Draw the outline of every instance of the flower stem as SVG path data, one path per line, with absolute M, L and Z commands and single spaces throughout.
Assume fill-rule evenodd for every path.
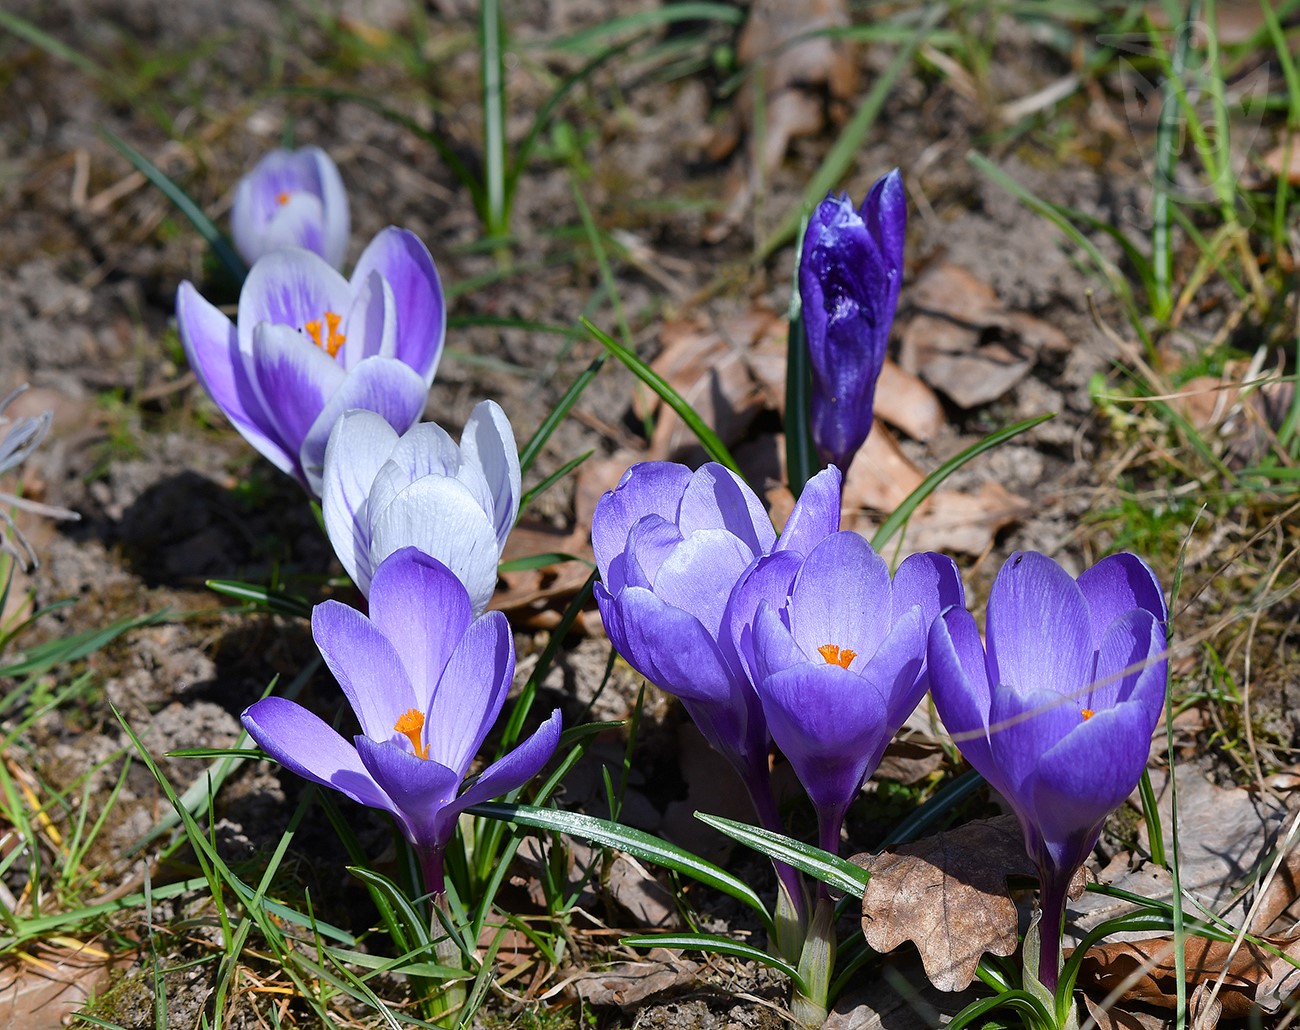
M 1038 978 L 1049 992 L 1055 993 L 1059 979 L 1060 965 L 1060 949 L 1069 880 L 1069 876 L 1061 877 L 1052 871 L 1040 869 L 1040 944 Z
M 784 957 L 796 961 L 802 948 L 807 926 L 808 908 L 803 882 L 797 871 L 789 865 L 774 859 L 773 866 L 780 884 L 780 894 L 776 908 L 778 932 L 777 951 Z M 763 766 L 742 773 L 760 825 L 774 832 L 783 833 L 784 829 L 771 787 L 770 775 L 764 758 Z

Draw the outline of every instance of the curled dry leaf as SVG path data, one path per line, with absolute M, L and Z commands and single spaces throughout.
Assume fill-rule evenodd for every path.
M 560 621 L 560 609 L 582 586 L 590 574 L 594 559 L 587 529 L 564 532 L 526 518 L 512 531 L 503 554 L 503 562 L 550 554 L 567 554 L 583 560 L 558 561 L 535 568 L 503 573 L 499 579 L 505 584 L 493 597 L 492 607 L 506 612 L 517 625 L 535 629 L 551 628 Z
M 914 313 L 903 332 L 899 363 L 905 370 L 916 374 L 963 408 L 977 407 L 1001 397 L 1027 375 L 1041 349 L 1065 350 L 1070 341 L 1055 327 L 1026 313 L 1006 311 L 992 288 L 962 266 L 941 263 L 925 273 L 908 296 Z
M 1017 947 L 1017 912 L 1006 885 L 1008 875 L 1036 875 L 1025 853 L 1020 830 L 1015 817 L 1004 816 L 976 822 L 876 855 L 857 855 L 852 859 L 872 874 L 863 898 L 862 930 L 869 946 L 887 953 L 909 939 L 917 946 L 927 976 L 936 988 L 956 992 L 970 986 L 983 953 L 1008 957 Z M 1071 891 L 1073 897 L 1082 891 L 1083 881 L 1080 873 Z
M 11 952 L 0 964 L 0 1026 L 36 1030 L 57 1030 L 82 1009 L 88 1000 L 108 984 L 113 967 L 129 961 L 127 956 L 112 957 L 91 944 L 76 948 L 39 944 L 20 955 Z
M 690 986 L 695 982 L 698 964 L 664 949 L 652 949 L 643 961 L 615 963 L 606 969 L 583 974 L 576 979 L 575 988 L 584 1002 L 594 1005 L 629 1007 L 640 1004 L 650 997 L 678 988 Z

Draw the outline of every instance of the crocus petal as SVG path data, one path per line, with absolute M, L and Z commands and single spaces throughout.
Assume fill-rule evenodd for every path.
M 792 634 L 809 658 L 818 658 L 820 647 L 829 644 L 853 650 L 863 659 L 869 658 L 891 622 L 891 590 L 888 566 L 863 537 L 856 533 L 840 532 L 825 539 L 808 554 L 793 587 L 790 606 Z
M 331 432 L 326 450 L 322 483 L 322 510 L 325 527 L 334 550 L 345 570 L 355 584 L 364 579 L 368 585 L 373 570 L 369 563 L 370 525 L 368 509 L 369 493 L 376 475 L 398 439 L 398 434 L 380 414 L 362 409 L 344 411 Z
M 676 524 L 652 513 L 644 517 L 628 533 L 625 550 L 611 563 L 605 583 L 613 593 L 625 585 L 653 588 L 659 570 L 663 563 L 684 540 Z
M 927 629 L 940 612 L 953 605 L 964 606 L 965 602 L 962 582 L 955 562 L 946 555 L 930 552 L 912 554 L 899 565 L 892 582 L 892 603 L 895 614 L 906 611 L 914 605 L 921 607 Z
M 807 483 L 787 521 L 774 548 L 774 552 L 791 551 L 800 554 L 806 554 L 825 538 L 839 531 L 841 518 L 842 478 L 840 469 L 832 465 L 813 476 Z
M 753 558 L 771 551 L 777 537 L 769 517 L 758 498 L 743 480 L 724 466 L 717 463 L 707 463 L 692 475 L 681 497 L 676 519 L 683 536 L 688 538 L 697 530 L 725 529 L 745 545 Z
M 495 531 L 475 497 L 458 481 L 439 476 L 427 476 L 406 487 L 383 510 L 372 510 L 371 560 L 376 566 L 392 553 L 403 547 L 413 546 L 447 566 L 466 586 L 475 613 L 485 610 L 495 589 L 499 554 Z
M 1028 788 L 1024 785 L 1036 774 L 1042 754 L 1086 721 L 1081 704 L 1071 697 L 1051 689 L 1040 688 L 1020 690 L 998 685 L 993 688 L 988 718 L 990 752 L 1000 771 L 1008 800 L 1019 807 L 1028 804 Z
M 306 340 L 297 330 L 281 324 L 260 323 L 254 332 L 251 354 L 245 355 L 244 363 L 250 380 L 280 442 L 289 453 L 300 454 L 304 442 L 331 397 L 337 394 L 345 377 L 343 370 L 329 355 Z M 326 439 L 322 438 L 320 460 L 322 466 Z
M 470 628 L 472 613 L 469 597 L 463 584 L 446 566 L 412 546 L 395 551 L 376 570 L 370 585 L 369 604 L 370 618 L 376 628 L 394 647 L 415 690 L 415 697 L 408 706 L 427 713 L 431 696 L 454 650 Z M 438 759 L 454 767 L 454 762 Z
M 676 696 L 699 701 L 726 702 L 732 697 L 734 675 L 714 640 L 694 616 L 666 604 L 647 588 L 627 587 L 614 598 L 601 584 L 596 584 L 595 593 L 610 640 L 625 660 L 651 683 Z
M 1080 705 L 1094 711 L 1109 709 L 1132 698 L 1149 708 L 1153 726 L 1163 709 L 1167 675 L 1166 638 L 1163 626 L 1152 613 L 1143 609 L 1132 609 L 1113 621 L 1103 638 L 1099 653 L 1094 682 L 1079 701 Z
M 419 846 L 442 849 L 450 839 L 451 829 L 439 821 L 438 816 L 442 809 L 453 801 L 463 775 L 432 760 L 421 759 L 397 744 L 376 742 L 359 735 L 355 740 L 357 753 L 369 774 L 391 798 L 408 839 Z
M 886 702 L 877 686 L 838 666 L 803 662 L 760 681 L 757 687 L 772 738 L 791 763 L 814 804 L 821 808 L 838 808 L 853 798 L 867 774 L 868 754 L 875 751 L 886 725 Z
M 1042 754 L 1033 778 L 1027 785 L 1031 792 L 1028 798 L 1039 831 L 1058 868 L 1071 869 L 1082 863 L 1097 840 L 1097 831 L 1105 817 L 1125 800 L 1141 777 L 1149 751 L 1153 722 L 1140 705 L 1122 704 L 1116 708 L 1096 714 Z M 1091 832 L 1081 837 L 1080 829 Z
M 794 666 L 809 663 L 809 657 L 796 641 L 782 617 L 784 613 L 772 607 L 767 600 L 762 600 L 759 604 L 754 620 L 752 635 L 753 666 L 754 674 L 751 682 L 756 684 L 764 682 Z
M 350 370 L 367 357 L 396 357 L 397 330 L 396 300 L 391 287 L 378 272 L 374 272 L 359 284 L 343 323 L 345 340 L 338 357 L 344 368 Z
M 653 586 L 655 593 L 664 603 L 690 613 L 716 639 L 730 592 L 754 557 L 745 545 L 726 529 L 711 529 L 692 532 L 666 556 L 655 574 Z
M 460 444 L 465 463 L 480 468 L 492 492 L 492 513 L 500 547 L 504 548 L 509 533 L 518 515 L 521 493 L 521 469 L 513 428 L 501 407 L 495 401 L 487 400 L 476 405 L 465 425 Z
M 230 320 L 199 294 L 187 280 L 178 289 L 176 306 L 178 329 L 187 358 L 200 384 L 244 438 L 260 453 L 282 471 L 292 474 L 295 468 L 295 457 L 285 448 L 249 379 L 239 348 L 236 328 Z
M 503 613 L 494 610 L 474 621 L 458 642 L 434 691 L 426 723 L 437 730 L 430 735 L 430 758 L 464 774 L 486 735 L 496 720 L 509 689 L 514 668 L 514 645 L 508 621 Z
M 962 753 L 974 768 L 997 789 L 1004 794 L 1003 778 L 994 761 L 988 745 L 988 722 L 991 699 L 983 645 L 973 616 L 961 606 L 944 611 L 932 624 L 928 637 L 927 660 L 931 693 L 939 716 Z
M 904 256 L 907 216 L 906 193 L 900 172 L 895 168 L 876 182 L 864 200 L 860 213 L 869 232 L 877 242 L 886 267 L 901 271 Z M 895 308 L 901 284 L 901 273 L 889 277 L 886 304 L 891 311 Z
M 862 677 L 878 685 L 886 697 L 888 733 L 881 743 L 881 748 L 914 710 L 928 688 L 928 681 L 922 675 L 929 625 L 919 604 L 915 606 L 898 616 L 885 639 L 857 673 Z
M 321 148 L 309 146 L 301 149 L 298 153 L 311 160 L 314 167 L 324 211 L 324 227 L 322 256 L 334 267 L 341 267 L 345 260 L 350 234 L 350 212 L 346 191 L 338 167 Z
M 1149 566 L 1134 554 L 1123 552 L 1104 558 L 1079 576 L 1077 583 L 1089 605 L 1094 636 L 1094 647 L 1099 649 L 1107 628 L 1120 616 L 1134 608 L 1149 611 L 1158 621 L 1167 621 L 1167 610 L 1160 586 Z
M 423 703 L 394 644 L 367 618 L 355 609 L 334 600 L 328 600 L 314 607 L 311 620 L 313 637 L 327 665 L 342 688 L 366 735 L 377 741 L 399 739 L 395 726 L 400 717 L 411 708 L 423 709 Z
M 308 487 L 316 496 L 320 495 L 326 446 L 333 427 L 345 411 L 356 407 L 378 412 L 399 433 L 406 432 L 422 414 L 427 395 L 427 387 L 423 379 L 401 362 L 387 358 L 373 357 L 365 359 L 349 372 L 326 402 L 303 439 L 299 452 L 299 458 Z
M 521 786 L 538 773 L 550 759 L 559 743 L 562 729 L 561 712 L 557 709 L 532 735 L 482 772 L 468 788 L 439 814 L 442 821 L 452 822 L 468 807 L 501 796 Z
M 1012 555 L 1001 568 L 991 590 L 987 608 L 986 639 L 990 680 L 1024 689 L 1049 684 L 1059 693 L 1078 696 L 1091 681 L 1095 652 L 1088 605 L 1072 577 L 1046 555 L 1033 552 Z
M 397 357 L 421 375 L 427 386 L 431 384 L 442 352 L 445 333 L 446 313 L 441 284 L 433 260 L 424 244 L 411 232 L 391 226 L 377 234 L 361 255 L 353 274 L 353 283 L 362 283 L 372 270 L 378 270 L 392 288 L 397 303 Z
M 365 768 L 355 748 L 317 716 L 293 702 L 277 697 L 266 697 L 245 710 L 241 719 L 243 726 L 263 750 L 286 768 L 307 779 L 339 791 L 360 804 L 396 813 L 398 808 Z
M 733 590 L 724 612 L 719 639 L 729 640 L 734 648 L 740 665 L 746 672 L 751 682 L 758 678 L 755 656 L 754 627 L 760 606 L 765 602 L 775 611 L 781 611 L 786 605 L 803 556 L 792 549 L 778 552 L 760 559 L 748 570 Z
M 624 473 L 615 489 L 604 494 L 597 503 L 593 516 L 591 533 L 593 549 L 602 580 L 606 577 L 610 564 L 623 550 L 629 533 L 633 526 L 647 515 L 655 514 L 674 522 L 681 499 L 692 474 L 684 465 L 664 462 L 646 462 L 632 465 Z
M 302 249 L 287 249 L 268 253 L 254 264 L 241 289 L 238 306 L 237 323 L 241 351 L 251 351 L 254 330 L 261 323 L 267 322 L 302 330 L 311 321 L 323 320 L 328 311 L 344 317 L 351 307 L 352 291 L 345 279 L 320 256 Z
M 302 191 L 293 194 L 273 215 L 262 229 L 257 249 L 250 248 L 247 254 L 241 247 L 241 254 L 252 263 L 269 252 L 290 247 L 305 249 L 324 256 L 324 209 L 319 197 Z

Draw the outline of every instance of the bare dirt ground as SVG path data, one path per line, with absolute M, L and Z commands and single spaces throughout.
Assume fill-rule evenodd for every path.
M 250 451 L 196 386 L 176 340 L 175 287 L 186 278 L 226 302 L 236 295 L 187 221 L 106 142 L 103 129 L 130 141 L 224 225 L 233 184 L 261 153 L 285 139 L 324 146 L 338 163 L 352 200 L 352 257 L 385 224 L 405 225 L 428 243 L 452 298 L 448 347 L 425 414 L 456 432 L 478 399 L 496 397 L 524 440 L 601 348 L 581 335 L 474 324 L 492 318 L 571 328 L 582 313 L 613 330 L 617 315 L 583 231 L 578 193 L 605 237 L 619 305 L 647 359 L 681 346 L 684 364 L 718 365 L 715 353 L 745 356 L 741 385 L 727 379 L 718 411 L 735 412 L 730 440 L 779 513 L 780 314 L 788 303 L 792 247 L 753 265 L 753 249 L 794 205 L 834 138 L 834 123 L 794 142 L 729 233 L 715 232 L 731 165 L 707 153 L 717 125 L 736 102 L 714 57 L 734 30 L 717 28 L 696 47 L 699 67 L 682 74 L 640 50 L 594 75 L 564 108 L 574 158 L 553 137 L 523 172 L 505 267 L 478 244 L 482 231 L 464 191 L 426 142 L 363 104 L 304 91 L 323 88 L 381 99 L 473 155 L 479 135 L 474 12 L 449 0 L 426 10 L 426 61 L 410 68 L 406 4 L 346 2 L 341 19 L 311 3 L 24 0 L 9 6 L 94 68 L 10 33 L 0 36 L 0 392 L 30 382 L 19 413 L 54 410 L 52 436 L 22 472 L 25 493 L 82 513 L 78 524 L 23 523 L 42 561 L 28 583 L 39 607 L 71 597 L 76 602 L 40 618 L 31 640 L 49 639 L 138 614 L 168 613 L 85 659 L 95 688 L 37 718 L 10 747 L 48 785 L 72 784 L 94 766 L 92 798 L 115 784 L 128 745 L 109 704 L 136 727 L 177 788 L 188 786 L 204 763 L 164 756 L 170 749 L 233 746 L 240 712 L 277 676 L 290 681 L 313 656 L 312 640 L 299 619 L 232 610 L 203 584 L 210 577 L 281 583 L 315 601 L 338 568 L 297 487 Z M 991 429 L 1052 410 L 1057 417 L 969 467 L 948 485 L 962 499 L 920 523 L 906 546 L 954 550 L 977 598 L 1007 552 L 1045 550 L 1078 571 L 1115 542 L 1115 433 L 1089 389 L 1128 356 L 1088 308 L 1096 283 L 1057 230 L 967 163 L 967 150 L 980 149 L 1029 190 L 1119 227 L 1140 225 L 1150 186 L 1142 156 L 1152 127 L 1129 118 L 1118 81 L 1043 113 L 1034 133 L 1008 133 L 1000 105 L 1033 95 L 1071 71 L 1069 50 L 1030 25 L 991 24 L 993 58 L 982 79 L 925 61 L 903 74 L 841 186 L 857 198 L 888 167 L 902 168 L 911 202 L 907 272 L 895 339 L 898 360 L 929 382 L 914 395 L 935 408 L 924 431 L 908 431 L 908 405 L 893 414 L 895 444 L 858 461 L 846 505 L 853 525 L 876 525 L 913 467 L 926 472 Z M 648 436 L 632 375 L 610 362 L 550 442 L 533 470 L 534 481 L 592 447 L 590 469 L 547 493 L 531 514 L 521 553 L 581 547 L 592 502 L 633 459 L 699 455 L 667 431 Z M 684 838 L 691 808 L 736 809 L 735 788 L 705 796 L 722 775 L 666 699 L 651 697 L 625 812 L 631 823 Z M 775 1027 L 782 990 L 751 971 L 700 965 L 637 1002 L 608 993 L 592 1011 L 601 1027 Z M 576 65 L 538 45 L 649 2 L 509 4 L 511 138 L 519 139 L 556 77 Z M 276 841 L 303 785 L 267 763 L 247 767 L 219 794 L 215 833 L 223 854 L 248 859 Z M 329 825 L 300 830 L 291 864 L 333 921 L 363 927 L 372 917 Z M 608 647 L 593 610 L 546 681 L 547 698 L 576 715 L 600 683 Z M 153 779 L 136 765 L 88 862 L 108 861 L 149 830 L 166 806 Z M 566 596 L 510 583 L 524 670 Z M 127 958 L 106 1020 L 152 1026 L 141 964 Z M 196 1026 L 210 987 L 201 974 L 171 972 L 169 1026 Z M 599 803 L 599 761 L 620 762 L 622 741 L 614 734 L 566 788 L 565 804 Z M 640 683 L 622 666 L 595 715 L 624 718 Z M 884 72 L 894 48 L 874 43 L 850 51 L 863 84 Z M 1290 685 L 1277 683 L 1275 744 L 1283 750 L 1295 735 Z M 964 363 L 935 374 L 935 348 L 957 324 Z M 154 924 L 180 926 L 203 902 L 185 897 L 157 909 Z M 391 846 L 384 820 L 354 812 L 375 855 Z M 318 673 L 302 697 L 325 707 L 335 686 Z M 874 821 L 850 823 L 859 851 L 880 837 Z M 202 934 L 176 931 L 177 958 L 203 948 Z M 1225 316 L 1208 305 L 1196 331 L 1213 338 Z M 579 964 L 608 958 L 591 942 L 573 952 Z M 264 1026 L 250 1002 L 229 1025 Z M 1103 289 L 1094 298 L 1103 320 L 1119 318 Z M 484 1018 L 510 1022 L 512 1009 L 498 1000 Z M 139 863 L 118 866 L 123 883 L 139 882 Z M 189 870 L 151 869 L 155 884 Z M 644 929 L 624 910 L 622 929 Z

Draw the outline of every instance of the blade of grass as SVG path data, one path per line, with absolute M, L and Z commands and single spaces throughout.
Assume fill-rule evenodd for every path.
M 727 836 L 778 861 L 782 861 L 843 892 L 861 897 L 870 879 L 868 871 L 836 855 L 776 832 L 722 817 L 696 811 L 694 817 Z
M 1054 417 L 1056 413 L 1047 413 L 1014 424 L 991 434 L 947 461 L 927 477 L 898 507 L 880 527 L 872 538 L 871 543 L 876 552 L 881 552 L 896 532 L 904 526 L 917 507 L 950 475 L 978 455 Z
M 479 0 L 480 77 L 484 127 L 483 150 L 484 175 L 483 179 L 485 206 L 483 218 L 489 238 L 503 239 L 508 232 L 509 208 L 506 192 L 505 143 L 506 123 L 504 73 L 505 28 L 498 0 Z
M 784 973 L 800 993 L 807 993 L 806 983 L 796 967 L 782 959 L 758 948 L 733 939 L 714 934 L 700 933 L 668 933 L 664 934 L 638 935 L 621 938 L 620 945 L 644 948 L 665 948 L 681 950 L 700 950 L 708 953 L 727 955 L 758 963 Z
M 740 476 L 740 470 L 726 446 L 672 386 L 637 356 L 632 350 L 615 340 L 584 317 L 582 323 L 589 333 L 658 395 L 683 421 L 693 432 L 712 460 L 719 462 Z
M 580 374 L 524 446 L 520 453 L 521 472 L 526 473 L 547 441 L 567 415 L 608 360 L 609 354 L 601 354 Z
M 209 246 L 217 258 L 237 282 L 242 282 L 247 274 L 247 269 L 224 235 L 191 198 L 150 160 L 105 125 L 100 125 L 100 133 L 186 217 Z

